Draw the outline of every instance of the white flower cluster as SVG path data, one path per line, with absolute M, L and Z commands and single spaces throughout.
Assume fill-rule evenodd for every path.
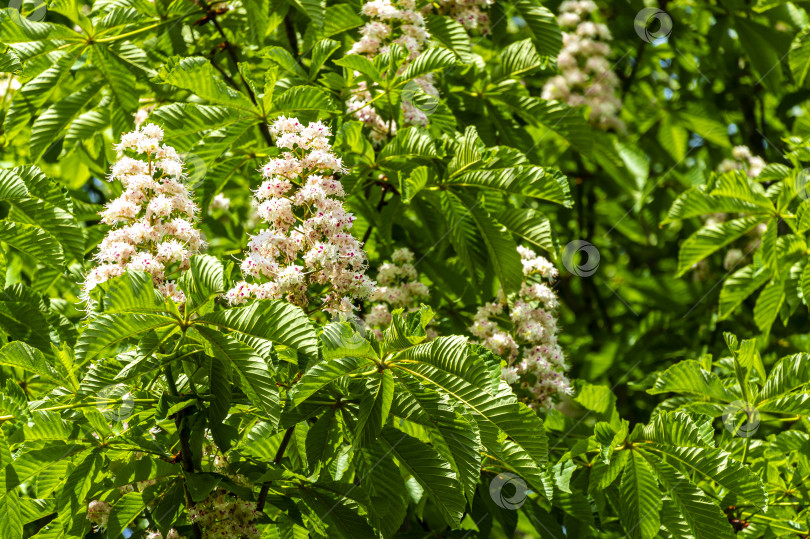
M 104 501 L 94 500 L 89 503 L 86 517 L 91 523 L 97 531 L 102 532 L 106 530 L 112 508 L 110 504 Z
M 215 489 L 206 499 L 191 506 L 188 511 L 189 520 L 194 524 L 198 524 L 202 529 L 204 538 L 239 538 L 258 539 L 261 534 L 255 522 L 259 514 L 255 503 L 243 500 L 221 489 Z
M 609 62 L 611 49 L 608 43 L 612 38 L 609 30 L 606 25 L 588 20 L 591 13 L 598 8 L 592 0 L 566 0 L 560 6 L 559 25 L 563 31 L 563 47 L 557 58 L 560 74 L 550 79 L 543 87 L 542 99 L 562 101 L 572 106 L 587 105 L 590 109 L 589 121 L 597 128 L 624 130 L 624 124 L 618 117 L 621 106 L 621 101 L 617 94 L 619 81 Z
M 98 285 L 129 270 L 145 271 L 151 274 L 154 283 L 164 296 L 180 303 L 186 301 L 182 292 L 168 276 L 188 268 L 190 256 L 203 250 L 207 245 L 193 225 L 198 209 L 183 181 L 183 164 L 174 148 L 161 143 L 163 136 L 162 129 L 152 123 L 122 135 L 121 143 L 115 146 L 120 159 L 113 165 L 109 181 L 120 180 L 124 190 L 120 197 L 110 202 L 101 214 L 102 222 L 113 227 L 101 243 L 95 258 L 100 263 L 87 274 L 84 284 L 81 299 L 88 302 L 88 308 L 92 307 L 91 291 Z
M 464 26 L 468 31 L 473 30 L 478 30 L 485 35 L 490 32 L 490 19 L 488 14 L 485 10 L 490 6 L 494 4 L 496 0 L 438 0 L 438 12 L 449 16 Z
M 756 178 L 766 166 L 766 162 L 761 157 L 753 155 L 750 149 L 747 146 L 741 145 L 733 148 L 732 153 L 733 159 L 724 159 L 718 167 L 717 171 L 722 174 L 734 170 L 744 170 L 749 178 Z
M 388 52 L 392 44 L 399 44 L 407 51 L 408 57 L 402 69 L 415 60 L 423 51 L 430 36 L 425 26 L 424 16 L 416 8 L 415 0 L 372 0 L 363 4 L 362 13 L 370 19 L 360 30 L 361 39 L 353 45 L 348 54 L 356 54 L 363 55 L 372 60 L 376 55 Z M 350 113 L 369 127 L 371 140 L 377 145 L 396 133 L 397 127 L 393 119 L 386 122 L 372 106 L 372 93 L 365 82 L 360 82 L 345 105 Z M 405 126 L 426 126 L 428 122 L 426 113 L 406 98 L 402 102 L 402 110 Z M 428 74 L 413 80 L 420 90 L 431 97 L 438 98 L 439 93 L 435 85 L 433 75 Z
M 382 336 L 382 330 L 390 325 L 392 318 L 391 309 L 403 308 L 407 311 L 418 310 L 420 301 L 426 301 L 429 297 L 429 288 L 419 280 L 419 275 L 413 264 L 414 253 L 406 248 L 399 248 L 392 253 L 391 262 L 385 262 L 379 268 L 376 278 L 377 286 L 370 299 L 374 302 L 369 313 L 365 317 L 364 321 L 375 333 L 380 340 Z
M 350 232 L 355 217 L 344 209 L 341 199 L 344 195 L 343 186 L 334 174 L 344 172 L 342 160 L 333 153 L 329 141 L 330 129 L 320 121 L 304 126 L 296 119 L 281 116 L 269 127 L 278 147 L 287 150 L 263 166 L 264 181 L 256 191 L 254 203 L 259 217 L 270 225 L 250 239 L 248 253 L 241 266 L 243 275 L 265 282 L 258 284 L 242 281 L 226 294 L 231 304 L 245 303 L 249 298 L 264 299 L 284 299 L 302 307 L 309 305 L 314 296 L 322 295 L 318 305 L 329 313 L 353 311 L 352 299 L 367 298 L 373 290 L 374 284 L 365 274 L 367 260 L 361 244 Z
M 556 314 L 558 300 L 552 289 L 543 280 L 550 282 L 557 277 L 557 270 L 548 260 L 535 254 L 531 249 L 519 247 L 525 279 L 511 307 L 503 295 L 496 302 L 488 303 L 478 309 L 470 329 L 473 335 L 481 339 L 484 346 L 497 355 L 504 357 L 508 364 L 502 371 L 502 378 L 508 383 L 533 407 L 550 408 L 559 396 L 571 393 L 571 385 L 565 373 L 568 367 L 557 338 L 558 328 Z M 505 312 L 511 324 L 510 329 L 504 329 L 502 322 Z

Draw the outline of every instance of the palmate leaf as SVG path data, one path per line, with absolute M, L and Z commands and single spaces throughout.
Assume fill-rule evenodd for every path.
M 511 194 L 517 194 L 532 198 L 554 202 L 568 207 L 572 204 L 567 180 L 563 174 L 556 170 L 527 165 L 510 167 L 473 170 L 447 180 L 447 185 L 453 186 L 476 187 L 498 191 Z
M 335 414 L 335 408 L 329 408 L 324 414 L 320 416 L 313 426 L 307 431 L 305 449 L 310 472 L 313 473 L 321 466 L 326 466 L 337 453 L 342 439 L 340 416 Z
M 678 272 L 679 276 L 690 270 L 692 266 L 748 232 L 762 222 L 763 218 L 758 216 L 752 216 L 732 220 L 713 225 L 705 226 L 684 241 L 680 248 L 678 260 Z
M 107 533 L 109 537 L 118 537 L 130 523 L 142 513 L 147 506 L 143 492 L 130 492 L 123 495 L 113 506 L 111 511 L 107 528 Z
M 651 443 L 643 445 L 643 450 L 647 453 L 652 452 L 662 457 L 677 468 L 685 469 L 690 476 L 701 476 L 706 480 L 716 483 L 722 487 L 726 493 L 733 494 L 739 503 L 750 504 L 763 511 L 767 510 L 768 498 L 762 481 L 752 470 L 731 457 L 731 455 L 719 449 L 700 447 L 677 447 L 666 444 Z
M 69 255 L 78 261 L 83 261 L 85 244 L 82 229 L 74 217 L 62 208 L 54 206 L 48 202 L 36 199 L 11 200 L 12 208 L 8 215 L 9 220 L 24 224 L 40 227 L 57 240 L 62 247 L 64 253 Z
M 346 376 L 367 371 L 374 367 L 374 363 L 368 359 L 357 357 L 341 357 L 316 364 L 306 371 L 289 395 L 296 407 L 329 384 Z
M 497 216 L 497 221 L 501 224 L 510 232 L 537 247 L 541 248 L 553 256 L 556 256 L 557 244 L 549 219 L 539 211 L 527 208 L 507 208 Z
M 513 396 L 494 396 L 479 388 L 474 386 L 462 378 L 428 364 L 421 363 L 417 364 L 395 364 L 392 368 L 403 371 L 414 376 L 427 386 L 436 388 L 472 412 L 482 432 L 488 428 L 495 428 L 504 432 L 533 459 L 538 466 L 545 465 L 548 450 L 547 441 L 542 422 L 533 412 L 526 413 Z
M 187 299 L 186 308 L 187 312 L 194 312 L 199 310 L 224 291 L 225 287 L 224 276 L 224 269 L 222 263 L 214 257 L 207 255 L 196 255 L 190 258 L 190 266 L 180 279 L 179 285 L 185 294 Z
M 537 45 L 537 49 L 540 54 L 551 57 L 556 57 L 562 46 L 562 35 L 557 23 L 555 15 L 550 11 L 535 0 L 519 0 L 513 4 L 517 11 L 526 23 L 527 27 L 532 34 Z
M 405 70 L 402 74 L 397 77 L 395 84 L 399 86 L 406 82 L 437 70 L 454 66 L 456 63 L 455 55 L 448 49 L 437 47 L 431 47 L 422 52 Z
M 33 479 L 51 467 L 56 466 L 61 462 L 78 454 L 84 450 L 86 446 L 77 444 L 54 444 L 46 447 L 25 452 L 16 456 L 12 463 L 8 462 L 3 463 L 5 482 L 0 485 L 0 495 L 4 495 L 18 486 Z
M 382 430 L 380 439 L 390 448 L 392 454 L 397 460 L 414 478 L 424 489 L 443 517 L 447 524 L 453 527 L 458 527 L 466 506 L 463 490 L 450 464 L 445 460 L 430 446 L 392 427 L 387 427 Z
M 300 308 L 281 301 L 257 301 L 245 307 L 234 308 L 207 314 L 197 319 L 197 323 L 234 331 L 248 337 L 264 339 L 295 350 L 299 356 L 299 362 L 315 361 L 318 357 L 318 343 L 317 336 L 311 322 Z
M 80 337 L 75 347 L 76 362 L 80 365 L 92 360 L 108 348 L 117 346 L 144 335 L 148 332 L 173 325 L 177 323 L 175 319 L 164 315 L 144 313 L 116 313 L 114 314 L 102 314 L 91 320 Z
M 719 298 L 719 315 L 722 320 L 731 315 L 738 306 L 747 298 L 766 283 L 770 279 L 772 272 L 767 268 L 761 267 L 757 268 L 752 265 L 748 265 L 737 271 L 728 277 L 723 283 Z
M 693 360 L 688 360 L 677 363 L 659 375 L 652 388 L 647 391 L 651 394 L 659 394 L 668 392 L 685 393 L 701 398 L 709 397 L 718 401 L 727 403 L 740 399 L 741 395 L 724 386 L 722 382 L 716 374 L 702 369 L 699 363 Z
M 641 451 L 636 451 L 645 459 L 674 504 L 693 536 L 697 539 L 731 539 L 735 537 L 733 530 L 726 517 L 718 506 L 676 469 L 662 460 L 657 455 Z
M 430 33 L 431 37 L 455 53 L 460 62 L 465 64 L 469 63 L 470 55 L 472 51 L 471 39 L 465 28 L 458 22 L 450 17 L 430 14 L 426 19 L 426 27 Z
M 659 413 L 641 432 L 644 440 L 681 447 L 700 447 L 706 445 L 702 440 L 698 427 L 692 419 L 686 413 L 680 412 Z
M 763 331 L 768 331 L 778 315 L 781 307 L 785 299 L 785 282 L 779 279 L 772 279 L 765 287 L 758 297 L 754 309 L 754 320 L 758 328 Z
M 482 446 L 477 424 L 473 418 L 464 415 L 454 408 L 447 398 L 428 389 L 412 377 L 400 372 L 397 376 L 397 399 L 396 406 L 392 406 L 392 414 L 417 423 L 427 428 L 427 432 L 432 444 L 443 457 L 450 462 L 469 500 L 473 498 L 480 475 Z M 529 459 L 535 470 L 534 462 Z
M 702 186 L 688 190 L 679 196 L 673 203 L 663 224 L 718 212 L 751 214 L 752 213 L 764 213 L 764 209 L 748 201 L 734 197 L 707 194 L 707 189 Z
M 338 110 L 334 100 L 324 91 L 313 86 L 294 86 L 279 96 L 273 103 L 273 112 L 306 112 L 306 111 L 330 113 Z
M 467 208 L 472 219 L 478 229 L 487 251 L 489 255 L 489 259 L 496 275 L 501 285 L 507 294 L 517 292 L 523 279 L 523 271 L 519 253 L 512 237 L 475 202 L 465 197 L 458 197 Z
M 195 330 L 205 339 L 209 348 L 209 355 L 228 361 L 233 372 L 236 376 L 235 380 L 241 389 L 256 406 L 263 410 L 273 424 L 277 424 L 280 414 L 279 393 L 270 367 L 252 348 L 230 336 L 208 328 L 196 326 Z
M 511 44 L 502 50 L 499 56 L 500 60 L 500 65 L 493 71 L 493 80 L 499 80 L 511 78 L 520 78 L 541 67 L 547 62 L 547 58 L 544 58 L 539 55 L 531 39 L 526 39 Z
M 351 498 L 344 494 L 317 488 L 317 485 L 301 489 L 299 493 L 305 512 L 311 520 L 310 524 L 322 528 L 318 530 L 323 536 L 349 539 L 360 538 L 374 539 L 376 535 L 364 517 L 360 515 L 358 504 Z M 344 491 L 355 487 L 351 484 Z
M 810 29 L 804 28 L 794 39 L 791 45 L 788 58 L 791 73 L 794 81 L 798 87 L 804 86 L 807 79 L 808 73 L 810 73 Z
M 438 157 L 434 139 L 424 128 L 413 127 L 409 127 L 404 129 L 399 130 L 394 138 L 386 144 L 377 157 L 377 162 L 382 165 L 393 166 L 392 160 L 424 160 Z M 409 163 L 409 168 L 413 165 Z
M 138 92 L 136 86 L 136 79 L 129 67 L 109 48 L 101 44 L 96 44 L 91 47 L 91 57 L 94 65 L 106 80 L 116 101 L 123 111 L 134 112 L 138 105 Z
M 155 288 L 150 274 L 142 271 L 129 270 L 120 276 L 115 277 L 99 285 L 99 290 L 103 292 L 103 308 L 105 314 L 132 312 L 169 314 L 162 295 Z
M 0 365 L 22 369 L 35 374 L 58 385 L 63 385 L 63 382 L 58 374 L 48 363 L 43 353 L 37 349 L 30 346 L 20 341 L 16 341 L 5 344 L 0 350 Z
M 254 112 L 254 107 L 250 100 L 243 94 L 229 87 L 226 83 L 216 76 L 214 69 L 208 59 L 201 57 L 171 57 L 161 69 L 156 77 L 156 82 L 169 84 L 189 91 L 211 103 L 229 106 L 247 112 Z
M 333 62 L 340 66 L 345 67 L 352 71 L 356 71 L 367 77 L 377 83 L 382 83 L 382 78 L 380 73 L 376 66 L 367 58 L 364 56 L 355 54 L 351 54 Z
M 376 529 L 381 530 L 383 537 L 389 538 L 398 530 L 405 516 L 408 503 L 406 486 L 400 470 L 394 462 L 393 457 L 387 445 L 381 439 L 374 445 L 363 447 L 354 453 L 353 461 L 357 471 L 355 481 L 365 489 L 371 502 L 369 506 L 370 518 Z
M 619 489 L 621 498 L 617 504 L 620 520 L 626 532 L 628 537 L 635 539 L 651 539 L 656 536 L 660 527 L 660 518 L 661 498 L 657 482 L 649 465 L 644 458 L 635 451 L 630 451 L 630 456 L 624 469 Z
M 49 107 L 37 117 L 32 128 L 30 142 L 30 153 L 32 161 L 38 161 L 47 148 L 58 138 L 66 127 L 95 96 L 102 87 L 102 83 L 98 81 L 86 86 Z
M 366 390 L 362 395 L 356 424 L 354 428 L 355 444 L 364 443 L 369 444 L 375 441 L 386 422 L 391 406 L 394 390 L 394 383 L 393 374 L 389 368 L 381 372 L 373 374 L 366 378 Z
M 64 265 L 64 254 L 61 246 L 56 239 L 40 227 L 28 224 L 5 221 L 0 221 L 0 240 L 17 249 L 34 257 L 37 261 L 49 266 L 60 268 Z

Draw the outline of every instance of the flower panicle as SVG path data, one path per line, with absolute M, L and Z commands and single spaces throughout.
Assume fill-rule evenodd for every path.
M 88 310 L 92 309 L 94 302 L 90 294 L 98 285 L 129 270 L 144 271 L 150 274 L 156 287 L 166 297 L 178 303 L 185 302 L 184 294 L 169 277 L 188 268 L 190 256 L 205 250 L 206 243 L 194 224 L 199 210 L 186 186 L 182 160 L 173 147 L 162 144 L 163 130 L 155 124 L 146 124 L 122 135 L 120 142 L 114 146 L 119 158 L 112 166 L 108 181 L 119 181 L 123 189 L 122 195 L 107 204 L 101 214 L 101 222 L 112 227 L 101 243 L 94 257 L 98 264 L 86 275 L 82 288 L 81 299 L 87 303 Z
M 518 394 L 526 395 L 531 407 L 550 408 L 563 395 L 571 393 L 571 384 L 565 373 L 568 369 L 563 351 L 558 342 L 559 327 L 557 321 L 558 299 L 549 284 L 557 277 L 558 272 L 551 262 L 526 247 L 518 247 L 525 278 L 511 306 L 503 294 L 494 302 L 483 304 L 476 313 L 469 331 L 482 341 L 483 346 L 495 354 L 506 358 L 507 365 L 502 372 L 502 379 L 517 389 Z M 504 325 L 503 318 L 508 318 L 509 323 Z
M 320 122 L 312 122 L 305 126 L 296 119 L 282 116 L 269 127 L 278 147 L 285 151 L 278 157 L 270 160 L 262 169 L 264 180 L 255 192 L 254 203 L 258 217 L 269 226 L 250 238 L 247 255 L 240 266 L 245 278 L 225 294 L 230 304 L 240 304 L 252 299 L 284 299 L 305 308 L 316 300 L 325 311 L 349 313 L 353 310 L 353 300 L 369 297 L 375 285 L 366 275 L 367 259 L 361 243 L 349 232 L 356 218 L 343 207 L 344 189 L 337 175 L 347 172 L 343 162 L 332 150 L 329 140 L 331 133 L 329 127 Z M 322 293 L 323 297 L 315 298 L 316 292 Z

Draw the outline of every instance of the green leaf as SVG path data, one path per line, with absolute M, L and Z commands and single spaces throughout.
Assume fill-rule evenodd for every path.
M 209 328 L 195 326 L 196 330 L 208 343 L 212 357 L 227 360 L 236 376 L 237 383 L 251 401 L 258 407 L 265 412 L 273 424 L 277 424 L 280 414 L 279 393 L 270 367 L 252 348 L 230 336 Z
M 687 360 L 677 363 L 659 375 L 652 388 L 647 391 L 651 394 L 659 394 L 669 392 L 689 394 L 703 398 L 707 397 L 728 403 L 740 399 L 741 395 L 732 391 L 723 384 L 716 374 L 702 369 L 699 363 L 693 360 Z
M 447 524 L 453 527 L 458 527 L 465 510 L 466 504 L 462 488 L 452 467 L 430 446 L 392 427 L 387 427 L 381 431 L 381 438 L 388 446 L 392 454 L 399 462 L 423 488 L 440 512 Z
M 7 539 L 23 539 L 23 522 L 20 509 L 20 501 L 16 492 L 10 492 L 0 498 L 0 511 L 4 517 L 0 521 L 0 537 Z
M 163 296 L 155 288 L 150 274 L 142 271 L 127 270 L 123 275 L 115 277 L 99 285 L 99 289 L 104 291 L 103 300 L 103 307 L 105 314 L 121 313 L 126 312 L 157 313 L 169 314 Z
M 742 236 L 754 228 L 762 221 L 761 217 L 754 216 L 730 220 L 717 224 L 705 226 L 684 241 L 680 248 L 678 262 L 678 276 L 682 275 L 691 269 L 693 265 L 699 262 L 723 247 Z
M 108 348 L 118 346 L 154 330 L 176 324 L 176 320 L 170 317 L 156 314 L 136 313 L 116 313 L 112 314 L 102 314 L 91 320 L 77 342 L 75 351 L 77 363 L 81 365 L 92 360 Z
M 523 280 L 523 271 L 519 253 L 511 236 L 480 207 L 477 202 L 473 203 L 465 197 L 459 197 L 467 208 L 479 232 L 489 256 L 495 274 L 504 290 L 508 294 L 518 291 Z
M 147 505 L 142 492 L 130 492 L 125 494 L 116 502 L 111 511 L 107 528 L 108 537 L 119 537 L 122 532 L 143 512 Z
M 410 64 L 407 67 L 403 73 L 397 77 L 396 82 L 397 86 L 401 86 L 408 81 L 427 74 L 437 70 L 453 66 L 456 64 L 455 55 L 448 49 L 436 47 L 432 47 L 425 50 Z
M 207 314 L 196 319 L 199 323 L 232 330 L 243 335 L 267 340 L 293 349 L 307 361 L 318 360 L 318 339 L 311 322 L 300 308 L 281 301 L 258 301 L 246 306 Z
M 798 87 L 804 86 L 807 79 L 808 73 L 810 73 L 810 29 L 804 28 L 795 37 L 791 45 L 788 59 L 790 68 L 794 81 Z
M 535 41 L 539 53 L 546 56 L 553 57 L 557 56 L 562 46 L 562 35 L 557 23 L 555 15 L 545 7 L 544 7 L 534 0 L 519 0 L 513 4 L 517 11 L 525 22 Z
M 180 279 L 179 285 L 185 294 L 187 299 L 186 310 L 192 312 L 199 310 L 225 290 L 224 271 L 222 263 L 214 257 L 207 255 L 196 255 L 190 258 L 190 266 Z
M 38 161 L 47 148 L 60 136 L 65 128 L 96 95 L 102 86 L 102 82 L 95 82 L 64 98 L 51 106 L 37 117 L 32 128 L 30 142 L 30 153 L 32 161 Z
M 768 499 L 764 486 L 758 475 L 750 468 L 732 458 L 730 454 L 719 449 L 700 447 L 676 447 L 666 444 L 653 443 L 642 446 L 645 453 L 653 452 L 664 457 L 669 462 L 686 470 L 691 475 L 696 474 L 702 476 L 708 481 L 714 482 L 721 486 L 726 493 L 733 494 L 737 502 L 751 505 L 763 511 L 767 511 Z
M 5 344 L 0 350 L 0 365 L 11 367 L 20 368 L 29 372 L 33 373 L 58 385 L 64 385 L 58 374 L 54 370 L 48 363 L 44 355 L 38 350 L 20 341 L 15 341 Z
M 364 56 L 355 54 L 351 54 L 333 62 L 338 65 L 360 73 L 366 76 L 371 80 L 377 83 L 382 83 L 382 78 L 379 71 L 370 60 Z
M 337 112 L 337 107 L 331 96 L 321 89 L 311 86 L 294 86 L 279 96 L 273 103 L 273 112 L 300 112 L 309 111 L 329 113 Z
M 781 307 L 785 299 L 784 280 L 775 279 L 767 284 L 757 299 L 754 309 L 754 320 L 758 328 L 762 331 L 768 331 L 778 315 Z
M 725 515 L 713 501 L 692 484 L 690 480 L 673 467 L 666 463 L 658 457 L 645 451 L 638 452 L 645 458 L 677 509 L 694 537 L 699 538 L 726 539 L 733 539 L 735 535 Z
M 326 466 L 336 455 L 342 440 L 342 435 L 339 417 L 335 412 L 335 408 L 329 408 L 316 422 L 307 432 L 305 447 L 310 472 L 314 473 L 319 467 Z
M 190 91 L 201 98 L 213 103 L 230 106 L 244 111 L 253 112 L 255 107 L 245 95 L 231 88 L 223 81 L 217 77 L 209 60 L 205 58 L 192 56 L 183 58 L 177 57 L 169 58 L 157 75 L 155 82 L 169 84 Z
M 362 396 L 355 429 L 355 442 L 370 444 L 376 440 L 386 422 L 391 406 L 394 390 L 393 374 L 389 368 L 381 372 L 375 373 L 366 378 L 366 389 Z
M 0 221 L 0 240 L 17 249 L 32 256 L 38 261 L 49 266 L 60 268 L 64 265 L 64 256 L 62 248 L 55 238 L 40 227 L 28 224 L 5 221 Z
M 756 268 L 752 265 L 748 265 L 737 271 L 728 277 L 723 283 L 719 299 L 719 314 L 721 319 L 724 319 L 731 315 L 738 306 L 755 291 L 767 282 L 772 274 L 765 268 Z
M 343 357 L 316 364 L 306 371 L 294 388 L 290 395 L 295 406 L 299 405 L 311 396 L 319 391 L 327 385 L 348 375 L 366 371 L 375 366 L 373 362 L 365 358 L 353 357 Z
M 459 61 L 463 63 L 470 63 L 472 50 L 472 46 L 470 37 L 463 25 L 450 17 L 429 14 L 426 19 L 426 27 L 429 32 L 431 37 L 455 53 Z
M 617 504 L 620 520 L 628 536 L 634 539 L 651 539 L 657 535 L 660 527 L 660 520 L 659 513 L 661 506 L 661 498 L 657 483 L 650 467 L 642 456 L 636 451 L 632 451 L 624 470 L 619 488 L 621 499 Z

